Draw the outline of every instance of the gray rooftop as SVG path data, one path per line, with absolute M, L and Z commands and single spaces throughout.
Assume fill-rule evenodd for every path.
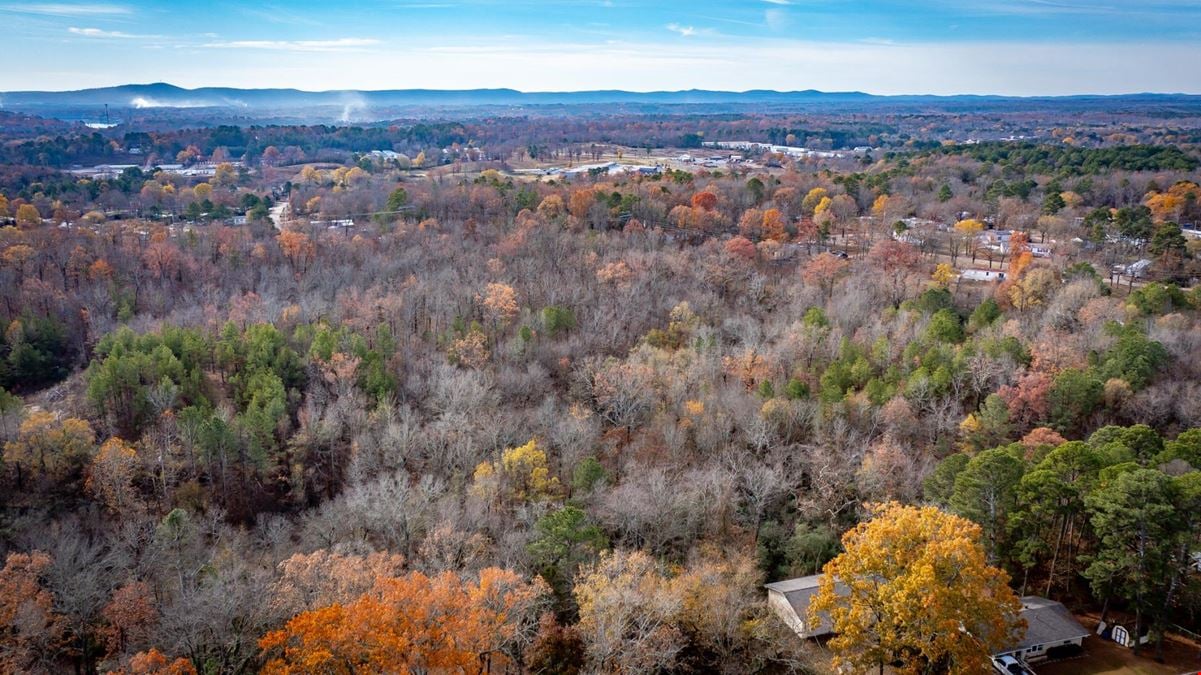
M 818 587 L 821 575 L 812 575 L 808 576 L 780 581 L 764 585 L 768 589 L 783 593 L 806 589 L 815 589 Z
M 1036 596 L 1026 596 L 1021 599 L 1023 607 L 1021 615 L 1027 622 L 1028 626 L 1024 639 L 1012 649 L 1023 649 L 1037 645 L 1054 645 L 1070 640 L 1086 637 L 1091 634 L 1071 614 L 1062 603 Z
M 1021 617 L 1026 620 L 1028 627 L 1023 640 L 1004 652 L 1023 650 L 1036 645 L 1054 646 L 1067 641 L 1086 637 L 1091 634 L 1071 614 L 1062 603 L 1037 596 L 1026 596 L 1021 599 L 1022 604 Z M 818 591 L 821 574 L 780 581 L 764 585 L 768 590 L 783 594 L 799 619 L 806 620 L 809 604 Z M 830 633 L 828 618 L 821 616 L 819 625 L 807 631 L 809 638 Z M 840 584 L 839 592 L 846 593 L 845 587 Z
M 817 594 L 821 574 L 803 577 L 776 582 L 764 585 L 768 590 L 780 593 L 785 597 L 798 618 L 804 622 L 808 621 L 808 609 L 812 599 Z M 830 633 L 830 626 L 827 618 L 824 614 L 818 617 L 819 621 L 818 625 L 810 627 L 806 631 L 806 637 L 815 637 Z M 845 587 L 839 584 L 838 591 L 844 591 Z

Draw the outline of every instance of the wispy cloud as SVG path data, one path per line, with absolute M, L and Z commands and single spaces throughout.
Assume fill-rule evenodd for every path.
M 791 22 L 791 18 L 788 12 L 783 9 L 774 8 L 768 9 L 764 13 L 764 20 L 769 29 L 774 30 L 780 30 L 787 27 Z
M 245 14 L 274 24 L 309 25 L 320 25 L 320 22 L 307 15 L 290 11 L 275 5 L 262 5 L 258 7 L 241 7 L 240 10 Z
M 340 38 L 327 40 L 243 40 L 223 41 L 207 43 L 204 47 L 219 49 L 246 49 L 303 52 L 332 52 L 359 51 L 380 43 L 379 39 L 369 38 Z
M 698 28 L 691 25 L 686 26 L 675 22 L 665 25 L 666 29 L 683 37 L 710 36 L 718 34 L 712 28 Z
M 31 4 L 10 4 L 0 5 L 0 11 L 63 17 L 92 17 L 122 15 L 130 14 L 131 10 L 127 7 L 110 4 L 80 4 L 58 3 L 33 3 Z
M 97 28 L 89 27 L 85 28 L 73 27 L 68 27 L 68 32 L 72 34 L 88 38 L 109 39 L 136 39 L 155 38 L 161 36 L 131 34 L 120 31 L 109 31 Z
M 692 26 L 685 26 L 675 23 L 670 23 L 665 27 L 669 30 L 685 37 L 689 37 L 696 34 L 696 29 Z
M 792 4 L 791 0 L 762 0 L 765 2 L 770 4 L 786 6 Z
M 1201 3 L 1196 0 L 1159 0 L 1159 2 L 1109 3 L 1100 3 L 1089 0 L 983 0 L 970 4 L 966 4 L 953 0 L 948 0 L 943 4 L 960 9 L 967 13 L 1003 15 L 1033 17 L 1050 17 L 1058 15 L 1075 15 L 1100 17 L 1109 16 L 1161 16 L 1166 8 L 1173 12 L 1195 14 L 1201 10 Z

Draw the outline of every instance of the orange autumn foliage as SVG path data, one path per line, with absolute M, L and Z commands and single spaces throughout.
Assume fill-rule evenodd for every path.
M 140 652 L 131 658 L 127 669 L 113 671 L 108 675 L 197 675 L 197 670 L 190 661 L 182 657 L 172 660 L 167 656 L 153 648 L 146 652 Z
M 378 577 L 373 589 L 349 604 L 333 604 L 296 615 L 280 630 L 270 632 L 259 641 L 268 659 L 262 672 L 271 675 L 287 675 L 318 672 L 335 674 L 365 672 L 413 673 L 418 672 L 476 672 L 484 663 L 500 673 L 509 661 L 506 650 L 535 632 L 540 606 L 547 589 L 541 581 L 528 582 L 512 571 L 489 567 L 480 572 L 478 581 L 465 581 L 449 571 L 432 578 L 417 571 L 396 578 Z
M 65 639 L 65 619 L 54 612 L 54 596 L 44 583 L 44 577 L 52 563 L 51 557 L 39 550 L 28 554 L 11 553 L 7 556 L 5 565 L 0 571 L 0 672 L 11 673 L 39 670 L 48 665 L 42 661 Z
M 122 653 L 129 645 L 144 641 L 150 637 L 152 629 L 159 619 L 158 611 L 153 602 L 154 598 L 152 589 L 148 583 L 141 581 L 133 581 L 122 586 L 114 591 L 110 600 L 100 611 L 106 625 L 98 632 L 104 642 L 106 651 L 110 656 Z M 166 664 L 165 658 L 155 650 L 135 656 L 134 661 L 141 657 L 148 661 L 156 661 L 160 656 Z
M 748 239 L 742 236 L 735 236 L 726 242 L 724 249 L 727 253 L 734 257 L 749 261 L 753 261 L 757 256 L 757 251 L 754 244 Z
M 693 195 L 691 199 L 691 204 L 693 208 L 700 209 L 707 211 L 711 211 L 715 209 L 718 203 L 717 197 L 714 193 L 707 191 L 702 191 Z
M 308 235 L 301 232 L 286 230 L 277 235 L 277 241 L 281 250 L 295 272 L 301 273 L 305 270 L 315 256 L 315 246 Z

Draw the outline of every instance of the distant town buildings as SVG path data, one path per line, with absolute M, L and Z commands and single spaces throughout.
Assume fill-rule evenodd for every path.
M 64 170 L 66 173 L 95 180 L 119 178 L 125 171 L 136 168 L 148 173 L 157 168 L 167 173 L 184 177 L 208 178 L 215 176 L 217 167 L 221 163 L 211 162 L 202 162 L 190 165 L 186 165 L 176 163 L 148 165 L 126 164 L 102 164 L 89 167 L 76 167 Z M 238 167 L 243 164 L 239 161 L 224 162 Z
M 538 175 L 563 179 L 568 181 L 590 176 L 602 175 L 611 176 L 660 175 L 664 168 L 660 165 L 639 165 L 616 162 L 601 162 L 603 163 L 588 164 L 571 167 L 555 167 L 537 170 Z
M 802 147 L 779 145 L 767 143 L 747 141 L 710 141 L 702 143 L 702 147 L 722 149 L 748 151 L 776 153 L 796 158 L 834 158 L 861 157 L 871 153 L 871 148 L 864 146 L 854 148 L 850 150 L 829 151 L 815 150 Z

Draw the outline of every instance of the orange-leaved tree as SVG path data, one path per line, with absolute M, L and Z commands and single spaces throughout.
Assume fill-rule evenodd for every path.
M 280 630 L 270 632 L 259 641 L 268 659 L 263 672 L 270 674 L 389 672 L 394 673 L 499 671 L 526 648 L 536 634 L 538 618 L 547 598 L 547 587 L 539 580 L 528 582 L 515 572 L 489 567 L 479 572 L 478 580 L 465 580 L 450 571 L 434 577 L 417 572 L 394 578 L 380 577 L 372 591 L 347 604 L 333 604 L 296 615 Z
M 835 635 L 829 642 L 837 667 L 855 672 L 872 672 L 892 663 L 894 672 L 915 674 L 928 672 L 987 673 L 990 655 L 1019 641 L 1026 628 L 1019 615 L 1020 602 L 1008 585 L 1007 573 L 987 564 L 979 525 L 932 507 L 913 507 L 893 502 L 869 506 L 872 518 L 843 535 L 844 552 L 825 565 L 817 593 L 809 608 L 808 621 L 815 626 L 824 619 Z
M 54 612 L 54 596 L 45 583 L 45 577 L 52 563 L 50 556 L 40 551 L 34 551 L 28 554 L 10 553 L 0 573 L 0 672 L 9 673 L 53 670 L 57 665 L 54 660 L 57 649 L 65 640 L 65 622 L 62 616 Z
M 140 652 L 131 658 L 127 668 L 111 671 L 108 675 L 197 675 L 197 671 L 194 665 L 186 659 L 181 657 L 173 659 L 153 648 L 146 652 Z
M 805 266 L 801 273 L 804 280 L 807 284 L 819 286 L 823 299 L 828 299 L 832 294 L 834 286 L 838 279 L 846 273 L 850 266 L 848 261 L 828 252 L 823 252 L 811 259 Z

